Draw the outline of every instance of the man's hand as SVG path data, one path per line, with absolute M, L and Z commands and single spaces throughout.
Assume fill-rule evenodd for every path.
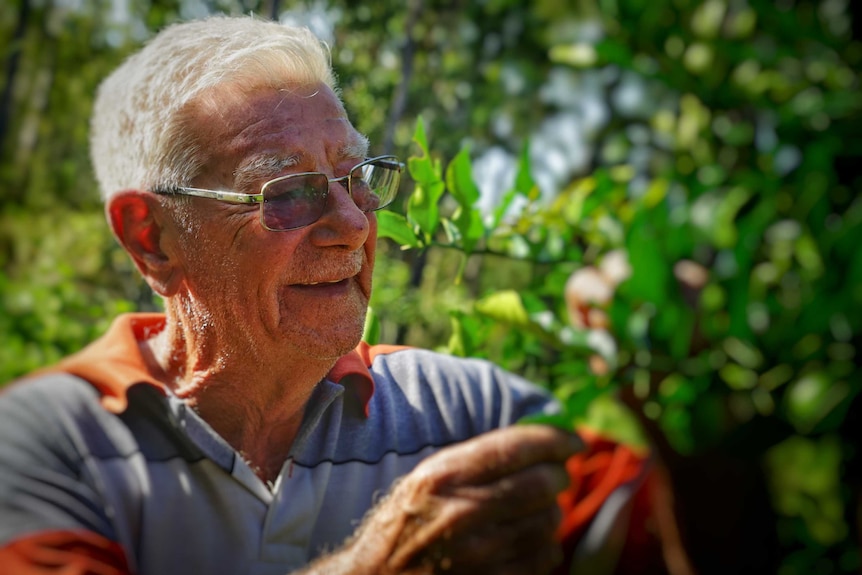
M 555 497 L 569 484 L 564 462 L 583 447 L 577 436 L 546 426 L 526 425 L 497 430 L 442 450 L 425 460 L 399 482 L 385 500 L 378 505 L 345 548 L 312 566 L 311 572 L 339 573 L 344 572 L 368 574 L 439 573 L 527 574 L 536 575 L 549 572 L 561 559 L 561 551 L 553 536 L 561 517 Z

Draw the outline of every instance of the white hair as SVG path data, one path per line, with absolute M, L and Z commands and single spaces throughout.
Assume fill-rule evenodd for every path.
M 153 190 L 188 185 L 199 172 L 206 158 L 197 140 L 197 128 L 190 123 L 194 106 L 213 96 L 216 88 L 221 95 L 229 91 L 244 93 L 263 87 L 311 86 L 323 83 L 337 93 L 335 77 L 331 67 L 329 48 L 306 28 L 278 24 L 249 17 L 227 17 L 221 16 L 169 26 L 157 35 L 140 51 L 129 58 L 100 85 L 91 121 L 90 146 L 91 158 L 103 200 L 119 190 L 134 189 Z

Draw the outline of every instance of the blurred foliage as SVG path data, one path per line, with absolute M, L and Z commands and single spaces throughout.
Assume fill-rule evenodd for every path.
M 840 0 L 587 0 L 381 1 L 355 7 L 347 2 L 137 0 L 110 8 L 99 3 L 45 4 L 14 0 L 0 6 L 0 44 L 6 62 L 0 113 L 0 299 L 0 380 L 6 381 L 72 352 L 99 334 L 119 311 L 159 307 L 107 232 L 86 155 L 87 120 L 96 84 L 127 54 L 166 23 L 214 12 L 274 14 L 309 25 L 334 45 L 333 56 L 350 116 L 380 151 L 407 157 L 411 177 L 394 209 L 380 214 L 380 245 L 368 337 L 490 359 L 553 390 L 573 417 L 630 442 L 644 442 L 644 425 L 654 424 L 676 454 L 686 457 L 729 452 L 766 473 L 784 574 L 858 572 L 856 509 L 862 477 L 858 438 L 860 324 L 862 317 L 862 163 L 860 76 L 862 65 L 858 5 Z

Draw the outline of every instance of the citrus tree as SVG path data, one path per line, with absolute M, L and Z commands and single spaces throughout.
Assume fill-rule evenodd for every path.
M 689 531 L 725 544 L 730 532 L 738 547 L 791 574 L 824 568 L 851 572 L 858 568 L 855 515 L 859 484 L 854 415 L 858 401 L 862 255 L 854 248 L 862 239 L 862 206 L 859 199 L 859 47 L 823 5 L 707 2 L 646 5 L 624 1 L 581 4 L 581 17 L 601 31 L 548 38 L 549 70 L 575 89 L 591 81 L 611 109 L 589 136 L 595 154 L 582 166 L 543 188 L 540 175 L 551 166 L 538 129 L 512 156 L 513 177 L 490 211 L 481 206 L 481 180 L 474 176 L 475 158 L 467 147 L 448 157 L 435 153 L 425 124 L 417 124 L 409 169 L 415 184 L 402 213 L 381 214 L 380 231 L 403 249 L 419 253 L 433 276 L 420 283 L 419 315 L 448 313 L 448 331 L 428 321 L 423 327 L 450 353 L 490 358 L 549 387 L 563 400 L 573 423 L 586 422 L 629 442 L 651 441 L 675 470 L 675 487 L 686 506 L 681 519 Z M 742 568 L 737 554 L 704 546 L 698 551 L 714 559 L 713 570 Z M 378 298 L 370 334 L 385 332 L 387 318 L 406 313 Z M 558 114 L 579 103 L 560 100 L 549 114 Z M 383 281 L 405 282 L 403 269 Z

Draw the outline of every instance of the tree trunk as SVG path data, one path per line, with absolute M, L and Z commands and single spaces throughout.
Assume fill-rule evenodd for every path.
M 397 125 L 406 110 L 410 82 L 412 77 L 415 48 L 415 41 L 413 37 L 413 30 L 423 8 L 423 0 L 413 0 L 410 4 L 405 27 L 405 39 L 402 49 L 401 66 L 401 81 L 396 87 L 385 132 L 383 149 L 385 154 L 390 154 L 394 146 L 394 136 Z
M 17 77 L 17 73 L 23 48 L 23 41 L 26 31 L 30 14 L 30 0 L 20 0 L 18 19 L 14 32 L 10 51 L 7 57 L 6 66 L 6 76 L 2 94 L 0 94 L 0 150 L 5 149 L 7 144 L 9 128 L 9 120 L 11 116 L 12 100 Z

